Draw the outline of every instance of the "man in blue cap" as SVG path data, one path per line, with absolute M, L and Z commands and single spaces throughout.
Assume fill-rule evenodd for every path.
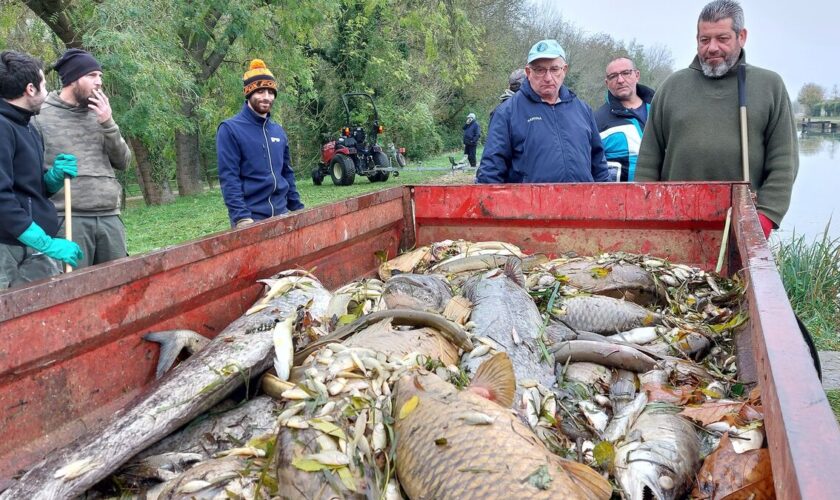
M 476 177 L 477 183 L 545 183 L 568 182 L 602 182 L 610 180 L 603 147 L 591 108 L 575 96 L 563 83 L 568 68 L 565 51 L 556 40 L 542 40 L 534 45 L 529 52 L 525 69 L 526 77 L 519 91 L 497 108 L 489 128 L 482 158 Z

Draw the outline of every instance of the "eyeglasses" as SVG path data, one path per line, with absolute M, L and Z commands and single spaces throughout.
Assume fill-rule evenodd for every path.
M 528 66 L 534 74 L 539 77 L 543 77 L 548 71 L 553 76 L 559 76 L 563 70 L 565 66 L 554 66 L 546 68 L 547 67 L 538 67 Z
M 606 75 L 606 80 L 611 82 L 615 80 L 620 76 L 625 79 L 629 78 L 633 74 L 638 70 L 633 69 L 629 69 L 618 72 Z

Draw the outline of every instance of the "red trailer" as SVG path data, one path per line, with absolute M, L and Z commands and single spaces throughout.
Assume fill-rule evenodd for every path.
M 82 270 L 0 294 L 0 484 L 60 446 L 89 431 L 142 393 L 153 382 L 158 345 L 141 340 L 144 332 L 187 327 L 211 338 L 246 310 L 263 288 L 255 280 L 292 267 L 311 268 L 329 289 L 374 272 L 379 264 L 375 253 L 383 249 L 392 257 L 402 250 L 444 239 L 501 240 L 517 244 L 526 252 L 594 254 L 607 251 L 625 251 L 650 254 L 710 270 L 716 265 L 728 209 L 732 207 L 732 223 L 723 274 L 742 272 L 748 284 L 751 348 L 739 354 L 741 367 L 753 365 L 761 388 L 776 491 L 780 498 L 830 498 L 840 479 L 840 432 L 825 397 L 763 235 L 745 183 L 703 183 L 615 184 L 417 186 L 392 188 L 149 253 Z

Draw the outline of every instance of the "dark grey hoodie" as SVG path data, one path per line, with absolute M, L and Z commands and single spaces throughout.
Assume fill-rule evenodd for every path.
M 50 92 L 38 116 L 32 121 L 41 132 L 45 145 L 44 168 L 49 169 L 58 153 L 68 153 L 76 156 L 78 164 L 78 176 L 71 183 L 73 215 L 99 216 L 119 214 L 122 190 L 113 169 L 125 170 L 131 159 L 130 150 L 121 135 L 117 125 L 112 118 L 102 124 L 98 124 L 95 112 L 85 108 L 75 107 L 61 100 L 57 92 Z M 64 209 L 64 189 L 51 197 L 60 215 Z

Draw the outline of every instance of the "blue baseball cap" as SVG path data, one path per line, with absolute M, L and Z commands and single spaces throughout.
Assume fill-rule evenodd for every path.
M 556 40 L 552 39 L 546 39 L 540 41 L 533 45 L 528 54 L 527 63 L 529 64 L 534 60 L 547 58 L 548 59 L 554 59 L 560 57 L 566 60 L 566 55 L 564 50 Z

